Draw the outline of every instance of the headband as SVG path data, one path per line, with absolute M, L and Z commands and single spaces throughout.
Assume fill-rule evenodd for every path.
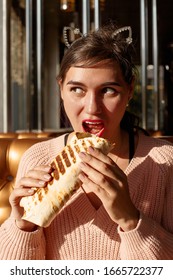
M 69 49 L 70 47 L 73 42 L 71 44 L 69 41 L 68 36 L 69 38 L 68 34 L 68 31 L 73 32 L 74 35 L 77 35 L 81 37 L 85 36 L 81 33 L 79 28 L 67 27 L 65 26 L 63 29 L 63 33 L 64 43 Z M 116 31 L 112 33 L 112 37 L 113 39 L 119 34 L 123 32 L 128 31 L 128 37 L 126 39 L 127 44 L 131 44 L 132 42 L 132 30 L 130 26 L 126 26 L 121 28 L 120 28 L 116 30 Z

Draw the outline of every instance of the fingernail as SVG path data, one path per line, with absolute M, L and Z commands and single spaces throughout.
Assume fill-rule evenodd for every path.
M 28 192 L 30 194 L 34 193 L 34 190 L 33 189 L 29 189 Z
M 45 182 L 43 181 L 39 181 L 39 185 L 43 186 L 44 184 L 45 186 Z
M 51 176 L 49 174 L 45 174 L 47 175 L 44 175 L 44 177 L 46 180 L 50 180 Z
M 84 158 L 86 157 L 86 153 L 84 152 L 80 152 L 79 155 L 79 157 Z
M 87 165 L 85 163 L 81 162 L 80 161 L 79 166 L 81 168 L 83 168 Z
M 95 150 L 91 145 L 88 150 L 89 150 L 90 153 L 94 152 Z
M 43 169 L 47 172 L 49 172 L 51 169 L 52 168 L 47 166 Z
M 84 173 L 80 173 L 78 177 L 81 181 L 85 179 L 87 177 Z

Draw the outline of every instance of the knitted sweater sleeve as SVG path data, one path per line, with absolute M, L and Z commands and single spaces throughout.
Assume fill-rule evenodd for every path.
M 141 213 L 140 219 L 136 229 L 128 232 L 122 232 L 120 228 L 117 229 L 120 235 L 121 239 L 120 253 L 121 259 L 128 260 L 173 260 L 173 234 L 167 231 L 162 227 L 155 221 L 149 218 Z
M 33 232 L 28 232 L 20 230 L 16 225 L 13 217 L 11 216 L 1 225 L 0 230 L 0 260 L 14 260 L 12 259 L 19 260 L 34 260 L 45 259 L 46 251 L 46 245 L 44 233 L 44 229 L 40 228 Z M 46 141 L 36 144 L 27 150 L 23 155 L 20 162 L 16 178 L 16 182 L 25 175 L 27 171 L 35 166 L 45 164 L 49 164 L 54 156 L 58 153 L 58 149 L 51 148 L 57 143 L 55 139 Z
M 164 156 L 155 157 L 155 161 L 160 161 L 160 166 L 161 166 L 160 170 L 155 170 L 155 172 L 152 176 L 152 187 L 151 184 L 151 180 L 147 178 L 148 182 L 148 188 L 155 187 L 153 191 L 153 196 L 158 196 L 160 204 L 159 203 L 155 204 L 153 197 L 150 196 L 149 200 L 150 208 L 150 215 L 146 214 L 144 210 L 140 210 L 140 219 L 137 226 L 134 230 L 127 232 L 123 232 L 118 226 L 118 232 L 121 238 L 120 253 L 121 259 L 156 260 L 173 260 L 173 206 L 172 208 L 173 197 L 173 147 L 168 145 L 164 151 Z M 153 181 L 157 181 L 154 186 Z M 160 193 L 164 194 L 161 198 Z M 150 177 L 145 174 L 144 177 Z M 162 164 L 165 160 L 166 164 Z M 149 171 L 151 175 L 152 172 Z M 145 184 L 144 189 L 147 184 Z M 150 166 L 147 167 L 150 169 Z M 157 163 L 157 167 L 159 166 Z
M 15 220 L 11 217 L 5 221 L 2 225 L 0 229 L 0 248 L 1 246 L 0 255 L 0 260 L 41 260 L 45 259 L 45 239 L 43 231 L 43 229 L 39 228 L 39 229 L 33 232 L 26 232 L 19 229 L 15 224 Z

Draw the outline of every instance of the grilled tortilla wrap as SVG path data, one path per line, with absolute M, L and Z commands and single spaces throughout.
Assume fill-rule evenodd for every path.
M 45 227 L 49 226 L 52 221 L 60 210 L 73 194 L 81 185 L 81 181 L 77 178 L 80 172 L 79 163 L 81 161 L 78 154 L 83 151 L 88 152 L 88 147 L 91 146 L 95 147 L 99 149 L 105 154 L 106 154 L 112 149 L 113 145 L 105 139 L 88 133 L 82 133 L 76 132 L 73 136 L 69 144 L 65 146 L 63 150 L 56 157 L 51 164 L 53 169 L 52 176 L 52 180 L 48 183 L 46 187 L 37 189 L 34 195 L 21 198 L 20 204 L 24 209 L 24 214 L 22 218 L 35 224 L 41 227 Z

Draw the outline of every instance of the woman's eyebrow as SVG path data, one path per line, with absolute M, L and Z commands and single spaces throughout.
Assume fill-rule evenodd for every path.
M 67 82 L 67 85 L 83 85 L 83 83 L 78 81 L 71 80 Z
M 102 84 L 99 85 L 102 86 L 111 86 L 109 85 L 116 86 L 122 86 L 117 82 L 106 82 Z M 78 81 L 71 80 L 67 82 L 67 85 L 85 85 L 83 83 Z

